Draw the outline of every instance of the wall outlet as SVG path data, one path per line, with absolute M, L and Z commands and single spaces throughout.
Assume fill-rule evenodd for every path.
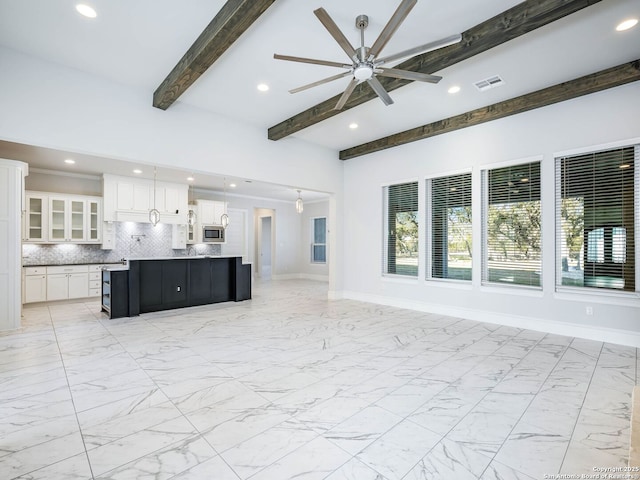
M 593 307 L 591 306 L 587 306 L 586 309 L 586 315 L 588 316 L 592 316 L 593 314 Z

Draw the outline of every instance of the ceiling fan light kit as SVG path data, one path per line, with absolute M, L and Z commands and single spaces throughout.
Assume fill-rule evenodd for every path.
M 358 84 L 366 81 L 378 96 L 387 106 L 394 102 L 376 76 L 396 78 L 431 83 L 438 83 L 443 77 L 412 71 L 382 67 L 382 65 L 412 56 L 422 54 L 460 42 L 463 37 L 459 34 L 453 35 L 440 40 L 416 47 L 382 58 L 378 56 L 418 1 L 416 0 L 403 0 L 400 4 L 371 47 L 365 46 L 364 31 L 369 23 L 368 15 L 357 15 L 355 25 L 360 31 L 360 45 L 356 50 L 325 10 L 321 7 L 313 12 L 351 60 L 350 64 L 300 57 L 274 54 L 275 59 L 320 65 L 347 69 L 348 71 L 290 90 L 290 93 L 295 93 L 342 78 L 352 76 L 351 80 L 334 109 L 341 110 Z

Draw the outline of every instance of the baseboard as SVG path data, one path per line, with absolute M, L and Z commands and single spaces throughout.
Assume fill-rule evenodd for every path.
M 272 280 L 301 280 L 299 279 L 308 280 L 327 282 L 330 280 L 329 279 L 328 275 L 323 275 L 300 273 L 296 273 L 294 274 L 284 274 L 272 275 Z
M 531 330 L 560 335 L 580 338 L 640 348 L 640 332 L 607 328 L 608 327 L 589 326 L 573 323 L 556 321 L 518 315 L 514 315 L 443 305 L 429 303 L 412 300 L 408 300 L 350 291 L 344 291 L 340 298 L 348 299 L 435 314 L 467 319 L 482 322 Z

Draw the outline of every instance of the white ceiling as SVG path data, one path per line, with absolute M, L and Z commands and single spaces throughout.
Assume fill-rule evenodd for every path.
M 640 0 L 604 0 L 574 14 L 440 72 L 445 78 L 437 85 L 416 82 L 390 93 L 395 103 L 388 107 L 376 99 L 293 135 L 337 151 L 372 140 L 640 58 L 640 26 L 622 33 L 615 32 L 615 25 L 629 17 L 640 18 Z M 82 18 L 75 9 L 76 0 L 0 0 L 0 45 L 31 55 L 139 88 L 149 99 L 149 109 L 153 92 L 225 2 L 221 0 L 86 0 L 99 12 L 96 19 Z M 349 80 L 343 79 L 292 95 L 288 90 L 341 72 L 335 68 L 274 60 L 273 53 L 347 62 L 347 57 L 312 12 L 323 6 L 353 44 L 360 42 L 354 17 L 367 13 L 370 22 L 364 36 L 370 45 L 399 4 L 399 0 L 317 0 L 313 3 L 299 0 L 277 0 L 250 29 L 177 101 L 252 123 L 266 129 L 341 92 Z M 451 1 L 420 0 L 386 47 L 384 53 L 389 54 L 461 32 L 519 3 L 515 0 Z M 477 91 L 472 83 L 499 74 L 506 82 L 504 86 L 484 92 Z M 256 89 L 257 83 L 267 83 L 271 89 L 264 94 Z M 446 89 L 455 84 L 463 89 L 451 96 Z M 38 168 L 59 168 L 43 159 Z M 347 127 L 353 121 L 360 125 L 355 131 Z

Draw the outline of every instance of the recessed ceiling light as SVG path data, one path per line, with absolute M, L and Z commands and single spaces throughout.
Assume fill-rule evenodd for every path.
M 231 188 L 235 188 L 237 185 L 234 183 L 232 183 L 228 186 Z
M 66 159 L 65 158 L 64 163 L 69 164 L 74 164 L 76 163 L 75 160 L 71 159 Z
M 88 18 L 96 18 L 97 16 L 95 9 L 85 4 L 77 4 L 76 6 L 76 10 L 82 15 Z
M 353 130 L 358 128 L 358 124 L 354 122 L 349 125 L 349 128 Z
M 525 183 L 526 183 L 530 180 L 526 177 L 524 177 L 520 179 L 520 182 Z
M 137 174 L 141 174 L 142 172 L 143 171 L 139 169 L 135 169 L 134 168 L 133 173 Z
M 195 180 L 194 177 L 190 176 L 188 178 L 187 176 L 187 181 L 192 182 Z
M 454 94 L 460 92 L 461 88 L 460 86 L 454 85 L 456 86 L 452 86 L 448 89 L 448 93 L 450 94 Z
M 623 164 L 622 164 L 618 167 L 621 169 L 627 169 L 631 167 L 631 165 L 627 163 Z
M 267 84 L 261 83 L 262 84 L 258 84 L 257 89 L 262 92 L 265 92 L 269 90 L 269 86 Z
M 620 32 L 623 31 L 628 30 L 632 28 L 638 24 L 638 19 L 632 18 L 633 19 L 628 19 L 624 21 L 617 25 L 616 30 Z

